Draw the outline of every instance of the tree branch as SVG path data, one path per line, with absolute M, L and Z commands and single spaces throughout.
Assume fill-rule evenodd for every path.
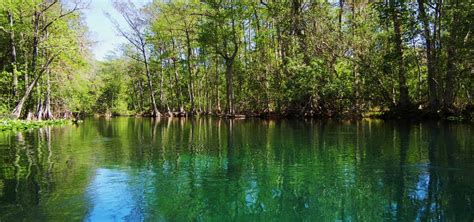
M 62 8 L 61 7 L 60 15 L 49 22 L 41 29 L 41 33 L 42 32 L 46 31 L 48 27 L 49 27 L 55 22 L 60 19 L 69 15 L 79 10 L 85 9 L 87 7 L 80 7 L 78 2 L 75 2 L 74 8 L 64 13 L 63 12 Z M 57 0 L 56 0 L 46 8 L 43 10 L 42 10 L 40 14 L 44 13 L 46 11 L 55 4 L 56 4 Z

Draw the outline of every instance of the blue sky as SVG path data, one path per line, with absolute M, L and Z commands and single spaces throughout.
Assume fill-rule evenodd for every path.
M 124 21 L 121 19 L 120 14 L 113 8 L 112 1 L 114 0 L 90 0 L 90 4 L 88 8 L 83 11 L 85 18 L 86 23 L 89 29 L 89 35 L 92 41 L 96 42 L 92 47 L 92 51 L 95 58 L 102 61 L 106 59 L 107 55 L 113 55 L 113 52 L 117 49 L 119 45 L 126 42 L 124 38 L 118 35 L 109 19 L 104 13 L 108 13 L 114 18 L 115 18 L 122 27 L 125 27 Z M 152 0 L 132 0 L 133 3 L 138 6 L 142 6 L 151 1 Z

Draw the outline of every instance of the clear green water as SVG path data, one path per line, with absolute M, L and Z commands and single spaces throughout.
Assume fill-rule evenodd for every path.
M 473 126 L 465 124 L 427 123 L 416 124 L 390 123 L 378 121 L 344 122 L 329 122 L 290 120 L 282 121 L 199 119 L 189 120 L 179 119 L 155 121 L 149 119 L 115 118 L 111 119 L 90 119 L 77 126 L 50 127 L 21 133 L 9 132 L 0 133 L 0 221 L 254 221 L 412 221 L 416 220 L 469 221 L 474 220 L 474 147 Z

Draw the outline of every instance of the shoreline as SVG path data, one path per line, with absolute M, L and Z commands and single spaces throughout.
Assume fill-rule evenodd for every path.
M 83 120 L 86 117 L 110 118 L 119 117 L 148 118 L 186 118 L 209 117 L 228 119 L 250 119 L 273 120 L 292 119 L 339 120 L 345 120 L 358 121 L 364 119 L 377 119 L 387 121 L 393 121 L 393 120 L 414 122 L 425 121 L 443 121 L 465 123 L 474 123 L 474 113 L 470 112 L 466 110 L 459 113 L 452 113 L 448 114 L 440 112 L 436 113 L 430 113 L 423 110 L 418 110 L 418 111 L 406 113 L 405 115 L 395 112 L 370 111 L 362 114 L 354 115 L 336 115 L 332 116 L 324 115 L 310 115 L 290 113 L 263 113 L 247 112 L 240 114 L 229 115 L 221 113 L 209 113 L 205 112 L 201 113 L 182 113 L 174 112 L 166 113 L 159 117 L 155 117 L 149 114 L 84 114 L 80 115 Z M 16 120 L 5 118 L 0 120 L 0 132 L 11 131 L 21 131 L 40 128 L 47 126 L 52 126 L 72 124 L 76 124 L 83 121 L 82 120 L 74 119 L 33 120 Z
M 439 121 L 462 122 L 474 122 L 474 112 L 465 111 L 458 113 L 446 113 L 440 112 L 436 113 L 428 112 L 424 110 L 417 110 L 419 111 L 405 113 L 404 115 L 394 112 L 369 111 L 362 114 L 352 115 L 335 115 L 331 116 L 327 115 L 309 115 L 290 113 L 264 113 L 246 112 L 230 115 L 222 113 L 209 113 L 205 112 L 201 113 L 191 113 L 187 112 L 179 113 L 177 112 L 165 113 L 158 117 L 151 115 L 147 113 L 143 114 L 93 114 L 84 116 L 89 116 L 113 118 L 114 117 L 161 118 L 183 118 L 206 117 L 211 117 L 227 119 L 260 119 L 264 120 L 273 119 L 277 120 L 280 119 L 308 119 L 331 120 L 353 120 L 372 119 L 389 120 L 416 121 Z
M 47 126 L 52 126 L 61 125 L 72 124 L 73 120 L 68 119 L 64 119 L 42 120 L 20 120 L 4 119 L 0 119 L 0 132 L 13 131 L 21 131 L 40 128 Z

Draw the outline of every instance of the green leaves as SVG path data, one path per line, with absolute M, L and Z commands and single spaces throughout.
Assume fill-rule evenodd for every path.
M 31 129 L 39 128 L 47 126 L 58 125 L 70 124 L 72 122 L 69 120 L 60 119 L 56 120 L 31 121 L 25 120 L 18 120 L 4 119 L 0 119 L 0 131 L 9 131 L 7 130 L 19 131 Z
M 426 21 L 432 41 L 431 60 L 434 66 L 428 70 L 427 47 L 417 2 L 405 1 L 366 2 L 346 1 L 289 1 L 186 0 L 166 1 L 156 0 L 142 8 L 136 8 L 131 1 L 115 1 L 117 9 L 123 12 L 135 33 L 122 33 L 131 43 L 122 47 L 123 57 L 111 58 L 111 63 L 94 70 L 91 66 L 87 46 L 86 30 L 81 21 L 81 14 L 75 13 L 61 16 L 69 9 L 59 2 L 46 9 L 43 1 L 37 0 L 20 1 L 4 0 L 0 6 L 0 71 L 0 96 L 4 110 L 13 109 L 18 96 L 12 96 L 12 84 L 14 77 L 18 77 L 17 91 L 22 93 L 36 75 L 32 70 L 38 71 L 52 56 L 58 56 L 48 69 L 51 79 L 51 96 L 57 108 L 83 112 L 144 113 L 151 102 L 150 95 L 156 93 L 159 110 L 182 111 L 195 110 L 222 111 L 227 100 L 234 96 L 237 111 L 255 114 L 261 112 L 300 113 L 309 110 L 324 113 L 346 113 L 353 110 L 353 104 L 360 105 L 358 112 L 363 112 L 375 107 L 386 110 L 401 100 L 401 90 L 415 104 L 424 104 L 430 96 L 427 71 L 435 72 L 438 95 L 446 93 L 452 96 L 439 99 L 456 106 L 467 107 L 472 103 L 470 65 L 472 38 L 470 18 L 473 4 L 440 2 L 426 3 Z M 36 107 L 38 101 L 44 101 L 48 88 L 45 79 L 40 79 L 38 89 L 33 92 L 28 107 Z M 39 33 L 38 56 L 33 69 L 35 10 L 42 13 L 39 19 Z M 13 66 L 12 60 L 11 37 L 16 45 L 17 60 Z M 145 56 L 148 61 L 147 70 L 137 65 Z M 10 24 L 7 14 L 13 15 L 14 23 Z M 13 75 L 12 67 L 16 67 L 18 75 Z

